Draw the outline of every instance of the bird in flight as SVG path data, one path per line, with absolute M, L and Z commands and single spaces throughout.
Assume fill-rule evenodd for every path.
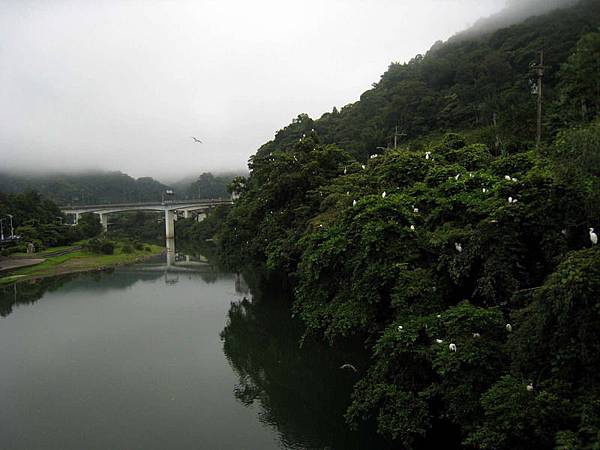
M 202 144 L 202 141 L 197 138 L 193 136 L 192 135 L 192 139 L 193 139 L 195 143 L 199 143 Z

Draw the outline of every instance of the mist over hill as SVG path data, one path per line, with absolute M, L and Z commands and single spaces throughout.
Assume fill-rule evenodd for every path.
M 523 21 L 532 16 L 539 16 L 560 8 L 564 8 L 575 5 L 580 0 L 508 0 L 506 8 L 500 12 L 489 17 L 482 18 L 476 22 L 473 26 L 466 30 L 458 33 L 455 38 L 461 38 L 472 37 L 475 35 L 489 33 L 497 30 Z

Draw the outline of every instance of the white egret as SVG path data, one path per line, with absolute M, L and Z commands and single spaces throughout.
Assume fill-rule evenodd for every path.
M 526 388 L 528 392 L 530 392 L 534 391 L 534 387 L 532 383 L 529 383 Z
M 449 345 L 449 350 L 453 352 L 456 352 L 457 350 L 456 344 L 452 343 L 450 344 Z
M 413 225 L 410 226 L 411 231 L 415 231 L 415 226 Z
M 444 342 L 443 341 L 442 339 L 436 339 L 436 343 L 440 344 Z
M 512 332 L 512 326 L 509 322 L 505 327 L 508 332 Z
M 364 171 L 366 169 L 366 167 L 364 164 L 361 166 Z
M 455 243 L 455 249 L 460 253 L 462 252 L 463 248 L 462 249 L 462 244 L 460 243 Z
M 473 338 L 478 338 L 482 337 L 480 335 L 480 333 L 473 333 Z
M 596 233 L 595 232 L 594 228 L 590 228 L 589 231 L 590 240 L 593 245 L 596 245 L 598 242 L 598 237 Z
M 356 200 L 353 200 L 353 206 L 356 206 L 357 202 Z
M 343 174 L 344 173 L 345 176 L 347 173 L 347 167 L 345 167 L 344 170 Z
M 454 178 L 457 182 L 460 177 L 460 174 L 457 174 Z
M 403 331 L 403 327 L 404 326 L 400 325 L 397 327 L 397 331 L 399 332 Z
M 425 159 L 428 160 L 429 160 L 431 156 L 431 151 L 430 153 L 429 151 L 425 153 Z
M 414 214 L 415 213 L 419 213 L 419 209 L 415 207 L 413 209 Z
M 508 175 L 506 175 L 504 176 L 505 180 L 510 181 L 511 181 L 511 177 Z
M 482 188 L 482 192 L 485 193 L 487 193 L 487 189 L 486 188 Z
M 384 191 L 382 194 L 382 198 L 384 198 L 385 199 L 387 195 L 388 194 Z

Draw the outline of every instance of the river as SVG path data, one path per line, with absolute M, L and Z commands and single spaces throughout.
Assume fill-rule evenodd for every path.
M 291 317 L 285 293 L 273 289 L 252 293 L 240 275 L 220 272 L 202 259 L 180 258 L 179 262 L 158 260 L 108 271 L 58 277 L 0 288 L 0 449 L 262 449 L 386 449 L 372 431 L 349 432 L 343 418 L 357 374 L 339 369 L 343 362 L 355 362 L 350 354 L 315 344 L 297 346 L 303 328 Z

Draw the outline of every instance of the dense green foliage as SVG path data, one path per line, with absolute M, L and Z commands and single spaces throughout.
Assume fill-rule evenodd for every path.
M 381 80 L 356 103 L 315 120 L 303 114 L 251 157 L 249 178 L 236 179 L 232 189 L 241 196 L 216 234 L 223 257 L 234 267 L 261 262 L 268 271 L 287 274 L 295 294 L 294 311 L 306 324 L 305 336 L 323 337 L 331 342 L 359 338 L 372 353 L 371 363 L 357 384 L 346 416 L 351 425 L 371 417 L 381 433 L 410 447 L 441 421 L 460 429 L 465 446 L 490 449 L 559 448 L 596 448 L 600 438 L 600 368 L 599 351 L 600 248 L 591 243 L 589 228 L 600 229 L 600 123 L 598 105 L 598 56 L 600 3 L 586 0 L 569 9 L 530 19 L 521 24 L 484 35 L 460 36 L 403 65 L 393 64 Z M 530 67 L 543 43 L 547 62 L 544 146 L 535 150 L 535 101 L 530 92 Z M 387 145 L 398 122 L 408 139 L 397 149 L 374 150 Z
M 15 235 L 19 235 L 21 244 L 32 242 L 38 251 L 43 248 L 70 244 L 79 240 L 95 236 L 102 232 L 102 228 L 96 215 L 90 214 L 83 215 L 76 226 L 65 224 L 66 218 L 55 203 L 43 197 L 35 191 L 28 191 L 18 194 L 5 194 L 0 192 L 0 218 L 6 218 L 8 214 L 13 216 L 13 224 Z M 9 220 L 3 220 L 5 238 L 9 235 Z M 21 245 L 13 249 L 23 252 L 27 249 Z

